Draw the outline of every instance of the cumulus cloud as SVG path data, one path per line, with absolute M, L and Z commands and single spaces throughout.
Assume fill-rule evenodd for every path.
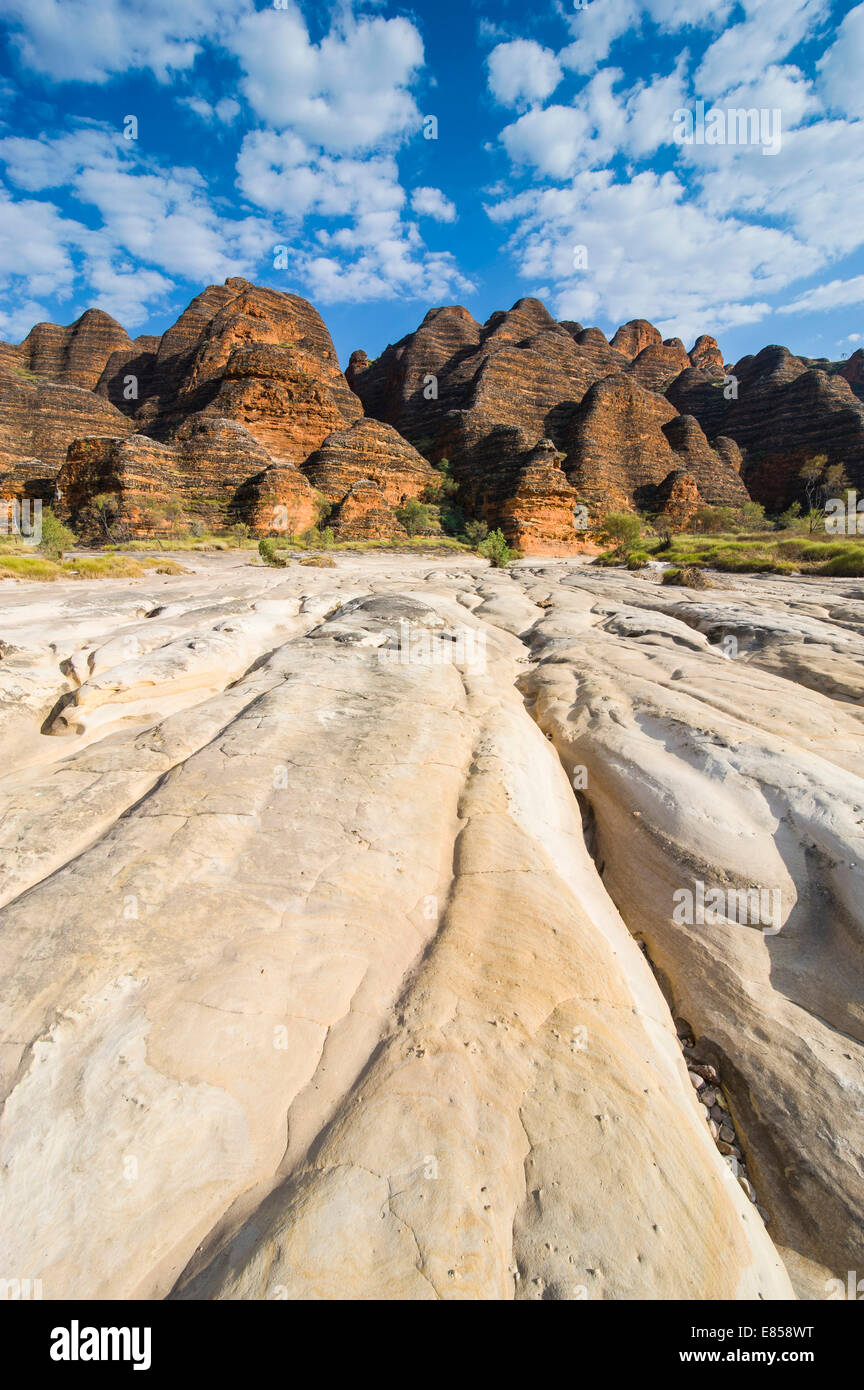
M 861 76 L 864 65 L 864 4 L 860 4 L 846 15 L 838 30 L 836 40 L 817 64 L 821 90 L 830 109 L 845 116 L 864 117 L 864 81 Z
M 648 170 L 625 182 L 616 182 L 610 170 L 591 170 L 578 174 L 567 187 L 528 191 L 488 208 L 495 222 L 514 225 L 510 246 L 522 275 L 532 283 L 546 282 L 553 288 L 556 315 L 584 321 L 603 316 L 614 324 L 639 313 L 655 321 L 665 333 L 692 339 L 710 323 L 716 332 L 739 323 L 756 321 L 769 311 L 766 297 L 812 269 L 811 255 L 791 234 L 771 227 L 753 226 L 733 216 L 712 214 L 687 202 L 685 187 L 672 172 L 660 175 Z M 576 267 L 574 253 L 579 246 L 587 248 L 587 268 Z
M 312 42 L 302 13 L 293 3 L 286 10 L 267 9 L 243 16 L 226 37 L 226 46 L 239 58 L 243 72 L 240 85 L 255 113 L 272 127 L 291 130 L 301 138 L 332 153 L 351 154 L 394 145 L 421 126 L 421 114 L 409 87 L 425 60 L 419 32 L 407 18 L 354 18 L 348 10 L 334 29 L 317 44 Z
M 414 212 L 419 216 L 425 216 L 444 223 L 451 223 L 457 221 L 457 212 L 454 204 L 439 188 L 423 186 L 413 190 L 411 198 L 411 205 Z
M 103 83 L 116 74 L 135 69 L 148 69 L 163 83 L 174 73 L 191 69 L 206 39 L 217 39 L 233 26 L 239 9 L 252 8 L 251 0 L 138 0 L 132 11 L 126 0 L 0 0 L 0 15 L 10 24 L 13 46 L 24 65 L 55 80 Z
M 685 6 L 678 0 L 601 0 L 576 9 L 567 20 L 573 41 L 558 54 L 559 61 L 567 68 L 584 75 L 592 72 L 608 58 L 614 45 L 623 37 L 641 33 L 647 24 L 653 24 L 665 33 L 676 33 L 684 29 L 697 28 L 717 29 L 723 24 L 734 7 L 735 0 L 692 0 Z
M 226 125 L 232 124 L 240 114 L 241 108 L 240 103 L 233 98 L 226 97 L 221 99 L 214 104 L 199 96 L 180 97 L 180 104 L 185 106 L 205 122 L 212 123 L 217 122 Z
M 364 159 L 329 156 L 313 150 L 294 134 L 260 131 L 246 136 L 238 160 L 238 186 L 249 201 L 281 218 L 292 248 L 291 267 L 311 296 L 323 303 L 393 297 L 440 297 L 473 289 L 451 255 L 428 252 L 415 223 L 404 219 L 406 197 L 395 158 L 390 154 Z M 411 202 L 414 213 L 451 221 L 456 210 L 437 188 L 415 189 Z M 344 225 L 318 226 L 312 248 L 305 226 L 311 216 Z
M 787 56 L 815 24 L 823 20 L 830 11 L 830 0 L 788 0 L 780 6 L 773 0 L 745 0 L 743 7 L 745 17 L 725 30 L 708 48 L 695 75 L 694 85 L 699 94 L 708 98 L 718 98 L 743 83 L 759 83 L 764 73 Z
M 0 162 L 5 163 L 9 182 L 29 193 L 65 188 L 81 203 L 99 212 L 99 227 L 61 216 L 53 202 L 4 197 L 4 217 L 11 250 L 0 261 L 22 277 L 28 295 L 67 298 L 80 276 L 105 310 L 134 323 L 147 316 L 144 308 L 170 291 L 172 275 L 205 282 L 251 273 L 275 240 L 269 221 L 257 216 L 225 218 L 211 202 L 202 175 L 195 169 L 174 168 L 169 173 L 148 162 L 115 131 L 89 126 L 54 139 L 13 137 L 0 140 Z M 80 273 L 72 255 L 80 257 Z M 12 255 L 11 242 L 19 247 Z
M 517 106 L 544 100 L 555 90 L 563 76 L 561 65 L 553 52 L 532 40 L 517 40 L 498 44 L 487 58 L 489 90 L 499 103 L 506 106 Z

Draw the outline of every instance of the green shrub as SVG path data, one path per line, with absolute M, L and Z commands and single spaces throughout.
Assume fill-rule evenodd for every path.
M 50 508 L 43 508 L 41 519 L 41 537 L 38 548 L 42 554 L 56 559 L 61 559 L 64 551 L 73 547 L 76 543 L 77 539 L 73 531 L 59 520 Z
M 847 554 L 832 558 L 820 566 L 819 573 L 825 575 L 836 577 L 848 577 L 859 578 L 864 577 L 864 549 L 849 546 Z
M 494 568 L 504 568 L 515 556 L 515 552 L 509 547 L 503 534 L 499 528 L 490 532 L 477 546 L 477 553 L 488 560 Z
M 409 536 L 424 534 L 431 529 L 431 523 L 429 507 L 417 498 L 409 498 L 404 505 L 395 509 L 396 518 L 402 525 Z
M 259 540 L 258 547 L 259 554 L 266 565 L 277 567 L 285 567 L 287 562 L 283 557 L 277 554 L 276 545 L 274 539 L 265 537 Z
M 440 525 L 446 535 L 451 536 L 464 535 L 466 531 L 466 521 L 463 509 L 456 504 L 442 506 L 440 513 Z
M 620 553 L 634 548 L 641 537 L 642 526 L 638 516 L 632 513 L 609 512 L 603 519 L 600 530 L 600 536 L 602 541 L 613 546 Z
M 484 521 L 480 520 L 470 520 L 465 525 L 464 532 L 467 542 L 475 547 L 488 536 L 489 532 L 488 524 Z

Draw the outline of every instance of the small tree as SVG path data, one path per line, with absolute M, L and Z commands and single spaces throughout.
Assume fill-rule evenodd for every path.
M 757 531 L 763 529 L 765 525 L 765 509 L 763 505 L 750 499 L 742 505 L 739 511 L 740 524 L 748 531 Z
M 40 552 L 53 559 L 60 560 L 66 550 L 72 548 L 76 543 L 77 539 L 73 531 L 59 520 L 50 508 L 43 508 L 41 518 L 41 535 L 38 547 Z
M 641 524 L 638 516 L 632 513 L 623 513 L 611 512 L 604 518 L 601 528 L 600 534 L 603 541 L 612 546 L 617 553 L 621 554 L 635 546 L 641 537 Z
M 274 539 L 269 537 L 265 537 L 259 540 L 258 547 L 259 554 L 266 565 L 277 567 L 286 567 L 287 562 L 283 557 L 278 554 Z
M 453 476 L 451 466 L 448 459 L 444 458 L 432 466 L 437 470 L 439 477 L 428 484 L 424 490 L 424 498 L 431 502 L 440 503 L 454 496 L 459 491 L 459 483 Z
M 800 528 L 802 508 L 800 502 L 796 501 L 776 518 L 776 524 L 777 528 L 783 530 Z
M 415 536 L 427 533 L 431 528 L 431 524 L 429 508 L 417 498 L 408 498 L 404 505 L 395 509 L 396 518 L 402 524 L 409 536 Z
M 827 455 L 821 454 L 808 459 L 800 470 L 799 476 L 803 484 L 807 503 L 807 511 L 810 534 L 814 531 L 823 518 L 823 507 L 825 495 L 825 473 L 827 462 Z
M 499 528 L 490 532 L 477 546 L 477 553 L 490 561 L 491 565 L 496 568 L 504 568 L 514 557 L 515 552 L 509 547 L 503 534 Z
M 482 520 L 472 520 L 465 523 L 464 533 L 467 541 L 476 548 L 489 534 L 488 524 Z

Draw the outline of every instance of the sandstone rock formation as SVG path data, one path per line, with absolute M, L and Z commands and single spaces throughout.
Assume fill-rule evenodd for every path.
M 409 497 L 418 497 L 439 480 L 440 474 L 393 428 L 372 419 L 361 419 L 348 428 L 333 433 L 304 461 L 303 472 L 313 487 L 332 503 L 339 503 L 356 482 L 371 481 L 379 487 L 383 501 L 390 507 L 402 505 Z
M 652 391 L 660 393 L 684 370 L 690 365 L 690 360 L 683 343 L 680 339 L 671 339 L 658 344 L 649 345 L 641 351 L 631 364 L 630 370 L 635 380 L 642 386 Z
M 273 506 L 304 530 L 317 516 L 316 490 L 336 509 L 351 492 L 350 513 L 365 535 L 378 523 L 381 537 L 399 530 L 391 508 L 435 485 L 429 465 L 447 459 L 459 487 L 456 504 L 536 554 L 576 552 L 583 539 L 572 524 L 572 489 L 596 522 L 612 507 L 662 509 L 670 499 L 656 492 L 666 478 L 683 470 L 695 481 L 701 503 L 739 508 L 752 495 L 774 512 L 801 495 L 801 465 L 817 453 L 845 466 L 853 485 L 864 490 L 864 415 L 858 358 L 816 366 L 775 346 L 741 361 L 729 375 L 715 339 L 703 333 L 690 351 L 640 318 L 621 326 L 610 343 L 599 328 L 554 320 L 538 299 L 526 298 L 480 324 L 461 305 L 431 308 L 419 328 L 372 360 L 356 351 L 343 377 L 329 333 L 314 307 L 297 296 L 234 278 L 201 292 L 163 336 L 131 339 L 109 316 L 92 309 L 68 328 L 39 324 L 21 345 L 0 344 L 0 494 L 55 499 L 72 519 L 86 511 L 112 468 L 127 502 L 127 525 L 136 536 L 163 529 L 162 510 L 212 526 L 238 519 L 266 532 Z M 564 476 L 552 456 L 564 454 Z M 67 482 L 74 500 L 62 502 Z
M 125 438 L 85 438 L 74 441 L 56 481 L 64 508 L 74 525 L 85 529 L 85 513 L 99 494 L 110 494 L 117 499 L 117 515 L 133 536 L 144 536 L 170 530 L 175 522 L 188 525 L 192 521 L 214 529 L 237 519 L 237 493 L 248 479 L 271 466 L 270 456 L 246 429 L 234 420 L 205 415 L 191 417 L 178 431 L 173 444 L 164 444 L 139 433 Z M 305 485 L 311 505 L 315 503 L 312 491 Z
M 90 390 L 96 388 L 105 367 L 114 353 L 132 350 L 128 334 L 112 317 L 97 309 L 89 309 L 69 327 L 48 323 L 37 324 L 20 345 L 0 343 L 0 369 L 11 370 L 18 369 L 63 385 L 80 387 Z
M 864 489 L 864 401 L 858 398 L 842 375 L 831 375 L 778 346 L 770 346 L 754 356 L 743 357 L 733 368 L 734 392 L 727 400 L 722 378 L 714 368 L 687 369 L 667 390 L 667 398 L 680 412 L 695 415 L 710 440 L 721 434 L 733 438 L 745 455 L 742 477 L 752 497 L 774 512 L 801 498 L 800 469 L 810 458 L 824 454 L 829 464 L 843 464 L 852 485 Z
M 657 510 L 665 503 L 656 490 L 670 474 L 686 468 L 694 480 L 703 503 L 742 505 L 749 497 L 734 466 L 734 447 L 727 443 L 723 451 L 712 449 L 694 417 L 680 416 L 663 396 L 639 385 L 632 374 L 619 373 L 597 381 L 572 415 L 564 442 L 567 453 L 564 469 L 580 497 L 585 498 L 596 507 Z
M 538 516 L 525 531 L 514 522 L 520 473 L 528 453 L 544 439 L 567 456 L 567 479 L 598 513 L 616 506 L 651 505 L 655 488 L 670 471 L 691 466 L 688 458 L 677 458 L 655 427 L 677 413 L 661 393 L 692 364 L 680 339 L 661 340 L 658 330 L 642 319 L 621 326 L 610 344 L 599 329 L 555 322 L 539 301 L 526 298 L 481 326 L 459 305 L 429 311 L 421 327 L 370 363 L 364 352 L 353 353 L 347 376 L 368 414 L 392 424 L 432 459 L 447 457 L 460 484 L 459 500 L 467 510 L 532 545 L 531 553 L 569 553 L 578 547 L 579 538 L 565 521 L 563 495 L 549 530 Z M 747 491 L 703 437 L 698 448 L 697 480 L 702 501 L 747 501 Z M 614 413 L 615 400 L 625 415 L 617 424 L 604 418 L 597 432 L 579 425 L 596 384 L 614 380 L 620 382 L 604 400 L 603 418 Z M 721 356 L 714 340 L 703 335 L 694 349 L 694 360 L 711 363 Z M 618 467 L 621 444 L 638 463 L 631 477 L 629 466 Z M 638 439 L 648 432 L 650 444 Z
M 635 319 L 618 328 L 611 341 L 611 347 L 626 356 L 632 362 L 646 347 L 659 345 L 663 342 L 659 330 L 644 319 Z
M 704 334 L 699 336 L 689 354 L 689 362 L 693 367 L 711 369 L 722 371 L 724 367 L 724 359 L 716 340 L 710 335 Z
M 120 436 L 132 432 L 134 426 L 114 407 L 91 391 L 78 386 L 64 385 L 31 376 L 29 369 L 0 367 L 0 488 L 5 496 L 32 495 L 50 501 L 54 494 L 56 476 L 65 459 L 69 444 L 83 435 Z
M 864 399 L 864 349 L 859 348 L 841 365 L 839 373 L 848 383 L 858 397 Z
M 37 607 L 16 589 L 4 604 L 0 697 L 21 715 L 15 728 L 0 720 L 2 839 L 0 1119 L 0 1260 L 42 1279 L 45 1298 L 787 1299 L 824 1296 L 826 1280 L 851 1267 L 864 1216 L 859 1109 L 849 1101 L 864 1085 L 858 950 L 864 906 L 860 820 L 863 659 L 856 581 L 728 580 L 703 596 L 564 561 L 529 561 L 497 574 L 480 560 L 338 555 L 335 570 L 272 570 L 238 556 L 190 556 L 191 575 L 115 583 L 110 603 L 92 582 L 52 585 Z M 746 920 L 675 922 L 675 895 L 699 884 L 780 892 L 779 930 Z

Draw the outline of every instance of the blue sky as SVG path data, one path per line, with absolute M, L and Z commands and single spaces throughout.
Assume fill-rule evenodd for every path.
M 630 317 L 648 317 L 668 336 L 717 335 L 729 360 L 774 341 L 806 354 L 838 357 L 864 343 L 864 4 L 767 0 L 583 0 L 425 0 L 413 5 L 357 0 L 334 4 L 241 0 L 0 0 L 0 337 L 17 341 L 41 318 L 68 323 L 93 304 L 116 316 L 132 333 L 161 332 L 201 287 L 234 274 L 309 297 L 327 320 L 343 365 L 354 346 L 375 354 L 414 327 L 431 305 L 460 301 L 480 319 L 526 295 L 538 295 L 555 315 L 611 330 Z M 680 113 L 701 101 L 723 121 L 730 108 L 765 111 L 765 138 L 733 143 L 679 143 Z M 780 111 L 780 148 L 764 152 Z

